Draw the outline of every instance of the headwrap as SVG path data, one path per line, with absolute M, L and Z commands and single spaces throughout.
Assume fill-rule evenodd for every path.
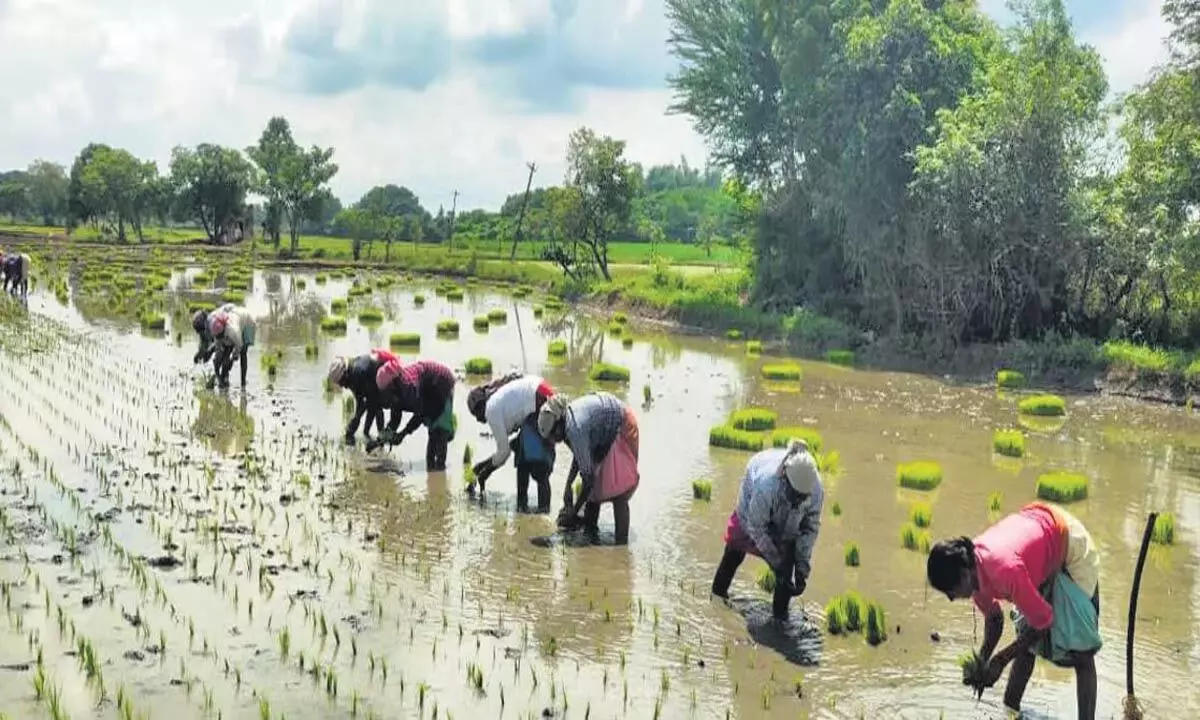
M 550 439 L 550 435 L 553 429 L 564 417 L 569 405 L 569 398 L 564 394 L 555 394 L 545 401 L 538 413 L 537 420 L 537 427 L 539 435 L 546 439 Z
M 221 336 L 224 332 L 227 324 L 228 318 L 227 314 L 222 311 L 218 311 L 209 316 L 209 327 L 211 334 L 215 337 Z
M 339 385 L 347 370 L 348 366 L 348 360 L 344 357 L 337 357 L 331 364 L 328 371 L 328 382 L 330 386 L 335 386 Z
M 203 310 L 197 310 L 194 314 L 192 320 L 192 326 L 195 331 L 202 334 L 206 331 L 207 325 L 207 313 Z
M 819 473 L 815 460 L 809 451 L 807 443 L 801 439 L 793 439 L 790 444 L 786 455 L 781 466 L 781 470 L 791 486 L 797 493 L 804 495 L 811 495 L 820 480 Z
M 403 369 L 401 362 L 395 358 L 384 363 L 378 370 L 376 374 L 376 384 L 379 390 L 386 390 L 401 373 Z

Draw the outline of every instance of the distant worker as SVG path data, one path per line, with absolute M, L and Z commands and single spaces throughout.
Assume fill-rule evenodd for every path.
M 3 256 L 4 279 L 4 291 L 27 298 L 29 276 L 32 266 L 32 260 L 28 254 L 14 252 Z
M 554 389 L 540 376 L 513 373 L 473 389 L 467 395 L 467 409 L 476 420 L 489 426 L 496 444 L 494 453 L 477 463 L 472 470 L 482 489 L 488 479 L 513 453 L 517 479 L 517 508 L 519 512 L 529 512 L 528 494 L 530 479 L 536 483 L 538 496 L 537 513 L 549 513 L 551 502 L 550 476 L 555 462 L 554 444 L 540 435 L 537 426 L 537 414 L 546 401 L 555 395 Z
M 256 324 L 254 318 L 246 308 L 229 303 L 211 312 L 197 311 L 193 317 L 192 324 L 200 339 L 199 348 L 193 359 L 197 363 L 204 362 L 212 356 L 217 384 L 223 389 L 229 386 L 229 374 L 235 359 L 239 362 L 241 386 L 246 387 L 248 367 L 247 357 L 249 348 L 255 344 Z
M 963 536 L 937 542 L 927 560 L 927 582 L 951 600 L 971 598 L 985 618 L 985 632 L 979 655 L 981 665 L 977 676 L 963 678 L 979 693 L 997 683 L 1007 665 L 1012 663 L 1003 703 L 1014 712 L 1020 712 L 1021 701 L 1035 665 L 1035 653 L 1061 667 L 1075 668 L 1079 720 L 1094 720 L 1098 686 L 1094 656 L 1102 644 L 1099 629 L 1099 551 L 1081 522 L 1062 508 L 1037 501 L 995 523 L 973 540 Z M 1005 622 L 999 600 L 1011 602 L 1019 612 L 1015 620 L 1017 639 L 993 655 L 1002 635 Z
M 457 380 L 450 368 L 436 361 L 420 360 L 404 365 L 396 358 L 383 364 L 377 372 L 376 381 L 385 407 L 392 407 L 391 416 L 383 435 L 367 444 L 368 452 L 383 444 L 397 445 L 424 423 L 427 430 L 426 471 L 445 471 L 449 446 L 456 433 L 456 421 L 453 411 L 454 388 Z M 410 420 L 400 432 L 396 432 L 404 412 L 411 413 Z
M 391 360 L 397 360 L 396 356 L 387 350 L 375 349 L 369 353 L 353 358 L 339 357 L 334 360 L 329 369 L 327 377 L 330 386 L 349 390 L 353 395 L 355 407 L 352 417 L 346 427 L 344 436 L 346 444 L 353 445 L 360 421 L 365 417 L 363 424 L 363 437 L 369 441 L 371 437 L 370 432 L 373 424 L 378 432 L 384 431 L 384 419 L 385 411 L 376 380 L 377 373 L 381 366 Z
M 637 419 L 632 409 L 610 393 L 596 392 L 571 401 L 561 393 L 548 399 L 539 411 L 538 430 L 542 437 L 553 442 L 565 442 L 572 452 L 573 461 L 566 483 L 563 506 L 557 524 L 564 529 L 572 529 L 581 525 L 594 542 L 598 537 L 598 521 L 601 504 L 612 503 L 616 545 L 628 544 L 630 525 L 629 501 L 641 481 L 638 468 L 639 434 Z M 574 497 L 573 482 L 577 476 L 582 480 L 578 497 Z
M 712 595 L 728 600 L 728 588 L 747 553 L 762 558 L 774 572 L 773 617 L 780 621 L 788 619 L 790 598 L 804 594 L 811 571 L 812 554 L 819 534 L 824 492 L 816 461 L 804 440 L 794 439 L 787 448 L 768 449 L 755 454 L 747 464 L 736 508 L 729 518 L 724 538 L 726 546 L 712 583 Z

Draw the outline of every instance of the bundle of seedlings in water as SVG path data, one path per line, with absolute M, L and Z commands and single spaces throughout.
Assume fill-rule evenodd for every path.
M 490 310 L 489 310 L 486 317 L 491 323 L 504 323 L 508 320 L 508 315 L 506 310 L 502 308 L 495 308 Z
M 323 331 L 333 333 L 346 331 L 347 326 L 345 317 L 337 315 L 323 317 L 320 322 L 320 326 Z
M 756 340 L 750 340 L 746 342 L 745 347 L 747 354 L 761 354 L 763 347 L 762 341 Z
M 1020 430 L 1012 429 L 995 431 L 993 435 L 993 448 L 996 453 L 1004 456 L 1018 458 L 1023 457 L 1025 450 L 1025 439 L 1023 434 Z
M 448 290 L 445 294 L 446 299 L 452 301 L 461 301 L 464 297 L 464 292 L 461 288 L 455 287 Z
M 305 346 L 305 355 L 306 359 L 318 359 L 319 351 L 318 345 L 314 342 L 308 342 Z
M 1058 417 L 1066 414 L 1066 405 L 1064 399 L 1058 396 L 1049 394 L 1033 396 L 1019 400 L 1018 409 L 1021 414 L 1042 417 Z
M 886 617 L 884 610 L 880 604 L 871 600 L 867 605 L 866 620 L 864 631 L 867 642 L 873 646 L 877 646 L 887 640 Z
M 607 363 L 594 363 L 590 369 L 588 375 L 589 379 L 593 381 L 614 382 L 628 382 L 630 378 L 630 372 L 628 369 L 618 365 Z
M 616 322 L 610 322 L 607 327 L 607 331 L 609 335 L 618 337 L 625 333 L 626 329 L 624 325 Z
M 768 409 L 751 407 L 734 411 L 730 417 L 730 425 L 739 430 L 752 431 L 760 431 L 773 430 L 777 424 L 778 416 L 776 412 Z
M 419 349 L 421 344 L 421 338 L 419 333 L 411 332 L 399 332 L 390 334 L 389 341 L 389 346 L 393 348 L 406 348 Z
M 317 285 L 322 285 L 327 284 L 328 276 L 324 274 L 317 274 L 315 277 L 315 281 Z
M 279 365 L 282 359 L 282 350 L 277 350 L 265 352 L 260 357 L 260 364 L 263 370 L 265 370 L 268 376 L 272 378 L 276 376 Z
M 335 315 L 345 315 L 348 308 L 348 302 L 346 298 L 334 298 L 331 302 L 330 312 Z
M 751 432 L 735 428 L 730 425 L 719 425 L 710 429 L 709 442 L 710 446 L 753 452 L 761 451 L 766 445 L 766 436 L 762 433 Z
M 1175 519 L 1173 513 L 1162 513 L 1157 516 L 1154 523 L 1151 538 L 1154 543 L 1162 545 L 1173 545 L 1175 541 Z
M 799 381 L 802 377 L 802 370 L 801 366 L 795 363 L 787 362 L 789 363 L 776 363 L 763 365 L 760 371 L 764 379 L 775 381 Z
M 1002 495 L 998 492 L 993 492 L 989 495 L 988 502 L 988 508 L 990 512 L 999 512 L 1002 504 Z
M 844 350 L 831 350 L 827 351 L 825 357 L 827 362 L 831 364 L 846 367 L 853 367 L 855 360 L 855 356 L 854 351 Z
M 426 301 L 425 295 L 421 293 L 416 293 L 413 297 L 413 302 L 415 306 L 420 307 L 424 305 Z
M 450 335 L 457 335 L 460 329 L 458 321 L 454 319 L 445 319 L 438 322 L 436 328 L 437 334 L 445 336 Z
M 549 342 L 547 346 L 547 354 L 550 356 L 565 356 L 568 351 L 567 342 L 561 339 L 556 339 Z
M 918 551 L 926 554 L 930 551 L 931 545 L 931 537 L 929 532 L 918 527 L 914 523 L 910 522 L 902 526 L 901 533 L 901 543 L 904 548 L 908 550 Z
M 697 479 L 692 482 L 693 497 L 697 500 L 711 501 L 712 489 L 712 482 L 707 479 Z
M 464 368 L 466 373 L 470 375 L 490 375 L 493 371 L 493 365 L 490 359 L 482 357 L 472 358 L 467 360 Z
M 362 308 L 358 315 L 359 322 L 365 324 L 378 324 L 383 322 L 384 318 L 384 314 L 381 309 L 373 307 Z
M 776 586 L 776 577 L 774 572 L 769 566 L 763 565 L 758 569 L 756 577 L 756 583 L 764 592 L 773 593 Z
M 983 687 L 986 673 L 986 665 L 983 661 L 982 657 L 976 649 L 961 655 L 958 660 L 962 673 L 963 684 L 977 690 Z
M 165 329 L 166 318 L 161 313 L 149 312 L 144 312 L 140 318 L 140 324 L 144 330 L 161 331 Z
M 476 315 L 473 319 L 473 326 L 475 330 L 485 332 L 490 328 L 491 321 L 489 319 L 487 315 Z
M 930 504 L 925 502 L 915 502 L 910 507 L 910 520 L 916 527 L 924 529 L 930 527 L 932 515 L 932 508 Z
M 648 383 L 643 385 L 643 397 L 644 403 L 647 407 L 653 402 L 653 396 L 651 387 Z
M 1087 499 L 1089 492 L 1089 480 L 1085 475 L 1066 471 L 1054 471 L 1040 475 L 1036 483 L 1036 494 L 1039 499 L 1060 503 L 1068 503 Z
M 771 436 L 771 445 L 776 448 L 787 448 L 793 439 L 799 439 L 804 441 L 812 453 L 819 453 L 823 446 L 823 437 L 820 432 L 813 428 L 802 426 L 789 426 L 775 428 Z
M 565 304 L 561 298 L 552 296 L 546 298 L 543 304 L 546 310 L 560 311 L 565 309 Z
M 622 335 L 622 346 L 627 349 L 632 347 L 634 343 L 634 337 L 626 331 L 624 335 Z
M 532 313 L 535 318 L 541 318 L 544 314 L 544 308 L 541 304 L 536 304 L 532 306 Z
M 844 557 L 845 565 L 849 567 L 860 567 L 860 549 L 858 544 L 854 542 L 849 542 L 845 544 L 844 553 Z
M 522 298 L 526 297 L 532 293 L 532 288 L 526 285 L 522 285 L 513 289 L 512 295 L 517 298 Z
M 996 375 L 996 384 L 998 388 L 1009 389 L 1023 389 L 1026 385 L 1026 377 L 1021 373 L 1014 370 L 1000 369 Z
M 730 329 L 725 332 L 725 336 L 727 340 L 736 341 L 741 340 L 743 336 L 741 331 L 737 329 Z
M 896 476 L 898 485 L 905 488 L 925 491 L 929 491 L 937 488 L 943 480 L 942 468 L 938 463 L 930 461 L 915 461 L 907 463 L 902 463 L 897 466 Z

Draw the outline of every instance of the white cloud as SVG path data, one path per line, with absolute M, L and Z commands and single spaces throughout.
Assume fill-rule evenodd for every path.
M 0 168 L 21 167 L 37 156 L 67 164 L 91 140 L 116 144 L 165 165 L 172 145 L 214 142 L 240 147 L 252 144 L 271 115 L 288 116 L 299 142 L 334 146 L 341 169 L 333 189 L 349 201 L 376 183 L 408 184 L 434 209 L 460 190 L 459 207 L 495 206 L 509 193 L 523 189 L 527 160 L 539 163 L 536 183 L 560 182 L 567 134 L 581 124 L 629 141 L 628 155 L 645 164 L 675 161 L 683 153 L 695 164 L 703 163 L 704 146 L 686 118 L 664 115 L 670 92 L 651 80 L 665 73 L 663 0 L 297 0 L 285 4 L 274 0 L 0 0 L 0 85 L 11 100 L 0 109 Z M 1123 16 L 1104 22 L 1111 30 L 1085 28 L 1081 34 L 1102 52 L 1115 90 L 1134 86 L 1165 53 L 1158 1 L 1126 2 Z M 382 29 L 433 28 L 439 21 L 458 49 L 422 70 L 425 83 L 404 76 L 420 58 Z M 298 92 L 295 88 L 323 80 L 330 85 L 323 94 Z M 548 99 L 543 112 L 530 110 L 541 90 Z M 285 51 L 307 39 L 309 54 Z M 359 72 L 366 79 L 342 78 L 342 72 Z M 296 27 L 309 32 L 297 40 Z

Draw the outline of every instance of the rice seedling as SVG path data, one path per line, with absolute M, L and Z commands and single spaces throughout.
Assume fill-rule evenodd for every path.
M 411 332 L 396 332 L 389 335 L 389 347 L 396 349 L 406 348 L 415 349 L 419 349 L 421 344 L 421 337 L 419 333 Z
M 628 369 L 618 365 L 603 362 L 593 364 L 589 371 L 588 376 L 590 380 L 600 382 L 628 382 L 630 378 L 630 372 Z
M 543 317 L 545 309 L 542 304 L 534 304 L 531 309 L 533 315 L 535 318 L 539 318 Z
M 273 378 L 276 376 L 281 359 L 281 351 L 276 351 L 263 353 L 260 357 L 260 365 L 269 377 Z
M 1018 409 L 1021 414 L 1039 417 L 1058 417 L 1066 414 L 1066 405 L 1064 399 L 1058 396 L 1049 394 L 1026 397 L 1018 402 Z
M 460 328 L 458 321 L 453 319 L 445 319 L 438 322 L 436 328 L 437 335 L 458 335 Z
M 887 640 L 886 617 L 884 610 L 880 604 L 871 600 L 866 606 L 866 621 L 864 630 L 867 642 L 872 646 L 876 646 Z
M 1023 389 L 1026 385 L 1026 378 L 1022 373 L 1012 370 L 1002 369 L 996 372 L 996 384 L 998 388 L 1009 389 Z
M 160 313 L 146 312 L 141 315 L 140 320 L 141 327 L 145 330 L 161 331 L 165 329 L 166 318 Z
M 1087 498 L 1089 493 L 1089 480 L 1085 475 L 1066 471 L 1054 471 L 1040 475 L 1036 483 L 1036 494 L 1038 498 L 1052 502 L 1067 503 L 1079 501 Z
M 758 340 L 748 340 L 745 345 L 746 354 L 761 354 L 763 347 L 763 343 Z
M 990 512 L 999 512 L 1001 508 L 1002 496 L 1000 492 L 993 492 L 989 495 L 988 502 L 988 508 Z
M 776 412 L 768 409 L 751 407 L 734 411 L 730 417 L 730 425 L 738 430 L 751 431 L 760 431 L 773 430 L 776 426 L 778 416 Z
M 983 661 L 982 657 L 977 650 L 973 650 L 963 654 L 958 659 L 958 663 L 962 672 L 962 678 L 963 684 L 973 688 L 979 688 L 983 683 L 985 677 L 986 665 Z
M 839 501 L 835 501 L 832 505 L 831 512 L 834 517 L 839 517 L 842 513 L 842 508 Z
M 1018 458 L 1023 457 L 1025 450 L 1025 441 L 1024 434 L 1019 430 L 1011 429 L 1009 430 L 998 430 L 993 433 L 993 449 L 997 454 L 1009 457 L 1014 457 Z
M 760 372 L 765 379 L 775 381 L 798 381 L 802 378 L 803 372 L 801 366 L 795 363 L 776 363 L 763 365 Z
M 549 342 L 547 346 L 547 352 L 549 356 L 565 356 L 568 351 L 568 347 L 566 341 L 560 339 L 556 339 Z
M 628 314 L 622 311 L 617 311 L 612 315 L 611 320 L 612 323 L 620 325 L 624 325 L 628 323 Z
M 490 328 L 491 322 L 487 315 L 476 315 L 473 319 L 473 328 L 478 331 L 485 332 Z
M 780 448 L 788 447 L 793 439 L 799 439 L 805 441 L 811 453 L 819 453 L 823 446 L 823 437 L 820 432 L 813 428 L 801 426 L 776 427 L 771 435 L 773 447 Z
M 235 290 L 224 290 L 221 297 L 223 302 L 240 305 L 244 303 L 246 297 L 245 293 Z
M 912 524 L 919 528 L 925 529 L 930 527 L 932 516 L 932 508 L 930 504 L 925 502 L 914 502 L 910 507 L 910 512 L 909 517 Z
M 733 341 L 737 341 L 742 339 L 743 335 L 741 331 L 737 329 L 729 329 L 725 331 L 724 335 L 727 340 Z
M 634 337 L 628 333 L 625 333 L 621 339 L 622 343 L 622 347 L 627 349 L 632 347 L 634 343 Z
M 378 324 L 384 322 L 384 314 L 381 309 L 374 307 L 367 307 L 360 310 L 357 316 L 360 323 L 367 324 Z
M 422 293 L 416 293 L 413 297 L 413 302 L 416 307 L 420 307 L 424 305 L 426 301 L 426 296 Z
M 855 354 L 853 351 L 844 349 L 829 350 L 825 354 L 825 358 L 828 363 L 843 367 L 852 367 L 855 363 Z
M 1173 545 L 1175 541 L 1175 518 L 1173 513 L 1168 512 L 1159 514 L 1156 519 L 1152 532 L 1152 539 L 1156 544 L 1165 545 Z
M 692 486 L 693 496 L 695 500 L 711 501 L 712 489 L 712 482 L 707 479 L 697 479 L 692 481 Z
M 330 310 L 331 314 L 338 315 L 345 315 L 348 309 L 348 300 L 345 298 L 334 298 L 331 302 Z
M 756 452 L 762 450 L 766 443 L 766 434 L 751 432 L 737 429 L 730 425 L 714 426 L 710 431 L 709 440 L 709 446 L 745 451 Z
M 493 371 L 493 363 L 489 358 L 479 357 L 468 359 L 465 363 L 465 372 L 470 375 L 490 375 Z
M 902 547 L 908 550 L 927 552 L 931 544 L 930 533 L 926 530 L 920 528 L 910 521 L 902 526 L 900 535 Z
M 507 310 L 500 308 L 494 308 L 489 310 L 486 316 L 490 323 L 503 323 L 507 322 L 508 316 Z
M 347 327 L 346 320 L 343 316 L 334 315 L 323 317 L 320 322 L 320 327 L 322 331 L 330 333 L 344 333 Z
M 319 285 L 323 285 L 327 283 L 329 277 L 325 274 L 317 274 L 315 277 L 315 283 Z
M 308 342 L 305 346 L 305 355 L 306 359 L 317 359 L 319 355 L 319 346 L 314 342 Z
M 768 565 L 763 565 L 758 570 L 756 576 L 756 583 L 760 589 L 768 593 L 773 593 L 776 585 L 776 577 L 773 570 Z
M 643 384 L 643 400 L 645 405 L 648 406 L 652 404 L 653 400 L 653 396 L 651 387 L 649 383 Z
M 860 567 L 860 549 L 858 544 L 854 542 L 849 542 L 845 544 L 844 553 L 844 557 L 845 565 L 849 567 Z
M 938 463 L 930 461 L 915 461 L 907 463 L 902 463 L 897 466 L 896 476 L 899 486 L 910 489 L 928 491 L 935 489 L 941 484 L 943 477 L 942 468 Z
M 566 305 L 560 298 L 551 296 L 546 298 L 543 304 L 546 310 L 560 311 L 565 309 Z
M 445 292 L 446 299 L 450 301 L 461 301 L 464 297 L 464 291 L 460 288 L 456 287 L 452 287 Z

